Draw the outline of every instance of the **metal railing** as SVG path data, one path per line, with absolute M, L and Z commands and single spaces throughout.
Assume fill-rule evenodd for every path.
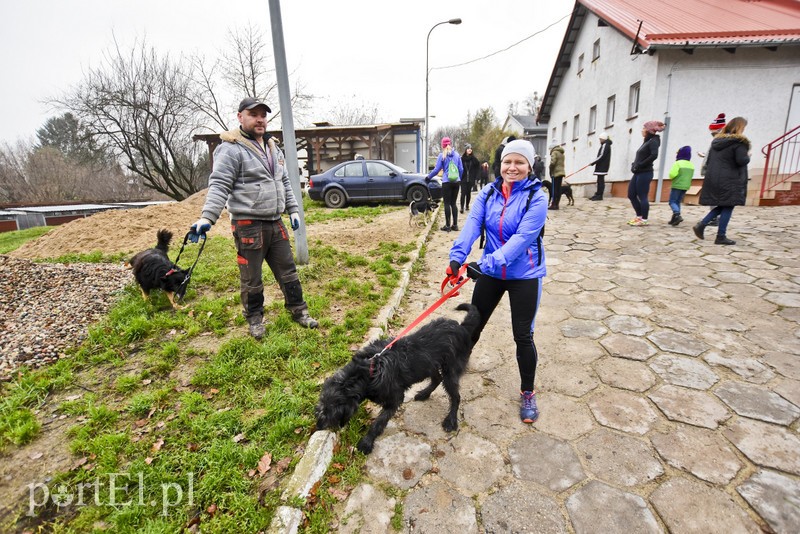
M 763 147 L 762 152 L 766 157 L 761 189 L 760 198 L 765 198 L 765 194 L 796 176 L 800 175 L 800 124 Z

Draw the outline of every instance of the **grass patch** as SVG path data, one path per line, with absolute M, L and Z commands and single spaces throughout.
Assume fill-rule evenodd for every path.
M 41 227 L 35 227 L 23 230 L 0 233 L 0 254 L 6 254 L 17 249 L 18 248 L 28 241 L 35 239 L 48 232 L 55 227 L 51 226 L 43 226 Z
M 177 532 L 194 520 L 203 532 L 255 532 L 267 529 L 280 502 L 281 480 L 298 460 L 314 425 L 313 411 L 322 379 L 347 361 L 396 286 L 414 246 L 383 243 L 353 255 L 322 244 L 310 246 L 311 266 L 298 266 L 305 297 L 321 328 L 306 330 L 293 323 L 280 298 L 266 298 L 266 336 L 259 342 L 249 337 L 240 314 L 238 271 L 232 240 L 210 238 L 191 281 L 184 310 L 173 311 L 164 296 L 144 301 L 135 285 L 127 288 L 104 320 L 91 328 L 84 343 L 50 368 L 20 374 L 14 382 L 0 385 L 0 448 L 29 443 L 39 432 L 34 411 L 54 392 L 67 399 L 57 409 L 75 420 L 67 434 L 71 451 L 85 462 L 80 468 L 57 475 L 48 487 L 76 488 L 94 481 L 105 481 L 97 500 L 87 498 L 83 507 L 41 507 L 38 517 L 25 520 L 34 528 L 65 533 L 92 531 L 100 523 L 111 531 Z M 336 491 L 354 486 L 361 480 L 364 458 L 354 447 L 369 421 L 363 408 L 341 434 L 342 444 L 312 506 L 307 502 L 308 532 L 326 532 L 333 515 Z M 359 207 L 346 210 L 309 209 L 309 217 L 357 216 L 367 220 L 392 208 Z M 109 506 L 108 476 L 123 472 L 116 501 L 133 501 L 131 506 Z M 255 474 L 259 461 L 268 453 L 277 467 L 263 477 Z M 185 382 L 172 377 L 172 370 L 193 361 Z M 278 287 L 267 267 L 263 279 L 268 293 Z M 213 346 L 210 352 L 198 351 L 195 346 Z M 164 498 L 164 487 L 173 491 Z

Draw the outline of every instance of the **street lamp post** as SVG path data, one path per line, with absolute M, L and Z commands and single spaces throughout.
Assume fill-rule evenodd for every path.
M 428 174 L 428 160 L 429 138 L 429 127 L 428 123 L 429 119 L 428 113 L 429 109 L 429 98 L 429 65 L 429 42 L 432 31 L 438 26 L 445 24 L 452 24 L 456 25 L 461 24 L 462 20 L 459 18 L 454 18 L 449 20 L 440 22 L 436 24 L 429 30 L 426 41 L 426 72 L 425 83 L 426 87 L 425 96 L 425 131 L 423 153 L 423 173 Z

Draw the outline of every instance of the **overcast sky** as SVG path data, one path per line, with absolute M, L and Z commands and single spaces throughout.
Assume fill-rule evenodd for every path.
M 431 33 L 429 55 L 431 69 L 429 103 L 432 131 L 441 126 L 459 124 L 480 108 L 493 107 L 499 120 L 505 118 L 509 102 L 522 102 L 535 91 L 544 94 L 565 30 L 574 0 L 464 0 L 451 2 L 423 0 L 382 1 L 378 0 L 284 0 L 281 4 L 286 53 L 292 88 L 299 81 L 316 98 L 311 120 L 323 120 L 325 111 L 340 101 L 379 108 L 382 119 L 393 123 L 401 118 L 424 117 L 426 37 L 433 24 L 460 16 L 462 25 L 441 25 Z M 271 48 L 268 0 L 134 0 L 0 0 L 0 70 L 3 82 L 0 86 L 0 143 L 33 136 L 48 118 L 62 113 L 44 103 L 81 81 L 87 69 L 101 66 L 104 54 L 116 40 L 125 48 L 144 37 L 159 50 L 175 54 L 199 52 L 213 59 L 227 46 L 226 34 L 251 23 L 262 26 Z

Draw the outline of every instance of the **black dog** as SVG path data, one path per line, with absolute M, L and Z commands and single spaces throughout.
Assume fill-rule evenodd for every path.
M 392 340 L 378 340 L 357 351 L 350 362 L 325 381 L 316 409 L 317 429 L 335 429 L 345 425 L 357 411 L 361 402 L 366 398 L 381 406 L 382 410 L 358 445 L 358 449 L 368 455 L 372 450 L 375 439 L 382 434 L 388 422 L 403 402 L 405 391 L 413 385 L 429 378 L 431 383 L 415 395 L 414 400 L 426 400 L 441 382 L 450 398 L 450 408 L 442 424 L 445 431 L 454 431 L 458 428 L 457 411 L 460 404 L 459 381 L 466 368 L 473 345 L 472 336 L 481 321 L 476 307 L 470 304 L 461 304 L 455 309 L 468 312 L 461 325 L 456 320 L 442 318 L 432 321 L 415 332 L 401 338 L 385 352 L 381 352 Z
M 161 289 L 166 293 L 173 308 L 182 308 L 175 303 L 174 296 L 182 297 L 185 290 L 184 282 L 189 271 L 178 268 L 167 256 L 168 248 L 173 235 L 170 231 L 164 229 L 157 231 L 157 247 L 145 250 L 136 254 L 130 261 L 134 276 L 141 289 L 144 298 L 148 299 L 150 291 L 154 289 Z
M 409 226 L 413 226 L 415 224 L 418 226 L 424 226 L 428 224 L 432 214 L 438 207 L 438 202 L 431 200 L 421 200 L 419 201 L 412 201 L 409 205 L 410 214 L 409 221 Z
M 562 184 L 561 189 L 561 195 L 564 196 L 568 199 L 568 205 L 574 205 L 574 200 L 573 193 L 571 185 L 567 184 Z M 542 187 L 546 188 L 548 192 L 548 196 L 552 199 L 552 185 L 551 181 L 547 180 L 542 180 Z

